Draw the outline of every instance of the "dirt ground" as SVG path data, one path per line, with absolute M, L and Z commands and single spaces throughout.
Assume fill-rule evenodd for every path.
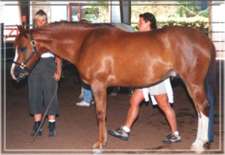
M 34 142 L 30 135 L 32 127 L 32 117 L 29 116 L 29 112 L 27 98 L 27 89 L 26 80 L 18 84 L 10 79 L 9 72 L 9 66 L 7 65 L 5 85 L 5 97 L 6 101 L 2 103 L 3 133 L 2 153 L 49 153 L 54 154 L 58 153 L 67 154 L 88 154 L 92 152 L 91 147 L 97 138 L 97 125 L 94 105 L 88 108 L 75 106 L 75 102 L 79 101 L 78 97 L 80 93 L 80 86 L 75 72 L 70 66 L 64 67 L 63 79 L 60 82 L 58 94 L 60 103 L 60 115 L 57 119 L 57 137 L 48 137 L 47 125 L 44 126 L 44 131 L 42 137 L 37 137 Z M 189 149 L 196 136 L 197 124 L 197 116 L 192 103 L 186 92 L 184 86 L 179 82 L 173 81 L 175 100 L 173 107 L 176 113 L 178 128 L 182 137 L 182 141 L 180 143 L 165 145 L 161 142 L 170 130 L 163 114 L 158 108 L 146 103 L 141 105 L 139 118 L 135 123 L 130 134 L 129 141 L 125 142 L 108 135 L 108 142 L 103 153 L 108 154 L 114 153 L 145 154 L 179 153 L 177 154 L 192 153 Z M 114 129 L 120 127 L 125 120 L 129 104 L 129 94 L 123 88 L 117 96 L 108 96 L 108 106 L 107 123 L 108 129 Z M 224 153 L 224 147 L 223 112 L 222 101 L 218 101 L 216 106 L 215 135 L 215 139 L 207 153 Z M 217 97 L 221 97 L 223 90 L 219 90 L 219 72 L 217 69 Z

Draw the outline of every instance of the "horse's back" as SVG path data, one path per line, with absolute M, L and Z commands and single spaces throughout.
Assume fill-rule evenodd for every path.
M 200 31 L 193 28 L 187 27 L 182 27 L 177 26 L 173 27 L 168 27 L 158 30 L 159 37 L 162 41 L 165 46 L 166 44 L 168 49 L 169 48 L 173 54 L 174 56 L 185 59 L 186 60 L 191 62 L 188 62 L 194 64 L 194 61 L 204 61 L 203 59 L 208 59 L 212 60 L 215 59 L 215 50 L 214 46 L 212 42 L 208 37 L 207 35 Z M 176 58 L 175 58 L 173 59 L 180 60 Z
M 169 34 L 170 38 L 174 38 L 174 37 L 178 38 L 176 40 L 177 42 L 182 41 L 186 41 L 187 44 L 189 44 L 189 46 L 195 46 L 195 42 L 196 44 L 196 46 L 200 46 L 206 49 L 208 49 L 211 51 L 209 52 L 214 52 L 214 46 L 212 42 L 206 34 L 196 29 L 190 27 L 172 26 L 170 27 L 166 27 L 158 31 L 167 31 Z

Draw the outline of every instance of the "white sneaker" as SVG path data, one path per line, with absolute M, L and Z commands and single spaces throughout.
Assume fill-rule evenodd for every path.
M 89 107 L 91 104 L 87 102 L 82 100 L 82 101 L 76 103 L 77 106 Z

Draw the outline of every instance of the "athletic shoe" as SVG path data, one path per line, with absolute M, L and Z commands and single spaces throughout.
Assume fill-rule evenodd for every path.
M 77 106 L 88 107 L 92 104 L 87 102 L 83 100 L 81 101 L 76 103 Z
M 172 134 L 167 135 L 165 139 L 164 138 L 163 143 L 167 144 L 180 142 L 181 140 L 181 136 L 178 134 L 174 134 L 170 133 Z
M 110 135 L 125 141 L 128 141 L 129 135 L 129 133 L 123 130 L 125 129 L 122 128 L 118 128 L 120 129 L 112 130 L 108 130 L 108 132 Z

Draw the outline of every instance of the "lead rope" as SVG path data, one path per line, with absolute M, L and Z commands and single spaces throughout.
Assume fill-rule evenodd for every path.
M 38 133 L 41 129 L 45 121 L 46 116 L 49 110 L 49 109 L 53 102 L 53 100 L 56 96 L 58 87 L 58 83 L 57 83 L 55 88 L 54 93 L 48 105 L 47 106 L 43 116 L 40 124 L 33 137 L 32 143 L 33 142 L 34 142 L 36 138 Z

